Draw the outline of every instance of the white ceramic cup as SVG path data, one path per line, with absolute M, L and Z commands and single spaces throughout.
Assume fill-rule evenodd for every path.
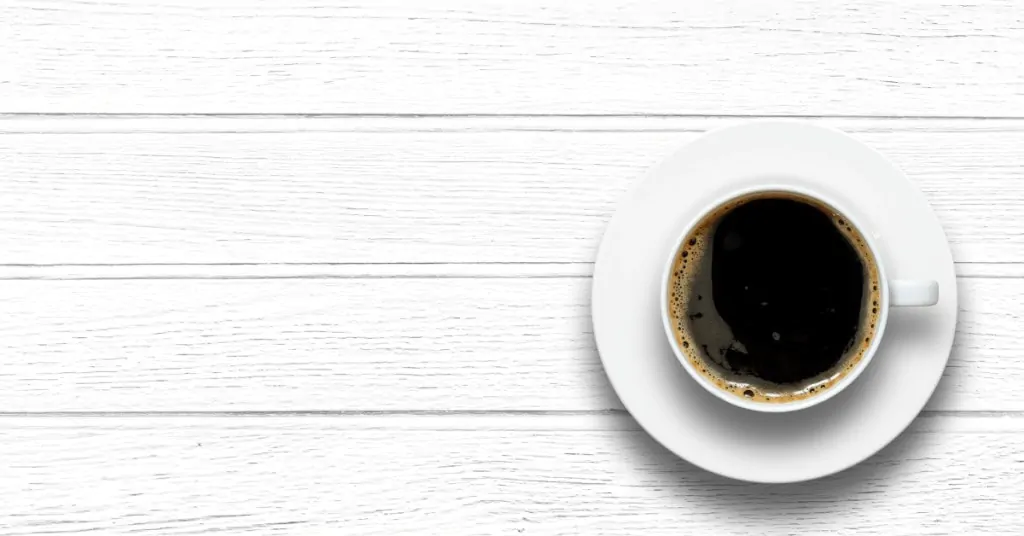
M 682 365 L 697 382 L 712 394 L 729 403 L 742 408 L 765 412 L 785 412 L 807 408 L 821 403 L 831 398 L 853 383 L 868 365 L 876 353 L 884 334 L 888 318 L 888 307 L 915 307 L 935 305 L 938 301 L 939 291 L 938 282 L 930 280 L 888 280 L 884 260 L 875 238 L 840 201 L 806 188 L 787 185 L 766 185 L 732 192 L 707 206 L 682 232 L 673 245 L 664 269 L 659 299 L 664 329 L 674 353 Z M 854 227 L 863 238 L 874 259 L 880 286 L 880 302 L 874 335 L 867 348 L 852 369 L 827 388 L 799 399 L 785 402 L 772 402 L 748 399 L 720 387 L 699 371 L 680 347 L 675 335 L 670 309 L 669 298 L 675 260 L 685 239 L 709 215 L 722 206 L 734 200 L 761 193 L 793 194 L 816 200 L 832 208 Z

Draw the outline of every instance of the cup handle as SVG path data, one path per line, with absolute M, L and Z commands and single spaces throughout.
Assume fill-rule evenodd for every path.
M 922 280 L 889 280 L 890 302 L 891 306 L 904 307 L 927 306 L 934 305 L 938 302 L 939 292 L 937 281 Z

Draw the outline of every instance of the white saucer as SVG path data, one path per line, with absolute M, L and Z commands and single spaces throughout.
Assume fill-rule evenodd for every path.
M 850 136 L 836 130 L 799 122 L 764 121 L 723 128 L 706 134 L 676 152 L 637 185 L 620 204 L 607 229 L 598 252 L 593 282 L 592 315 L 596 341 L 606 373 L 625 407 L 649 434 L 677 455 L 702 468 L 731 478 L 760 482 L 794 482 L 826 476 L 852 466 L 877 452 L 901 433 L 925 405 L 939 381 L 952 347 L 957 313 L 956 283 L 952 256 L 940 225 L 920 191 L 886 158 Z M 939 282 L 940 300 L 935 307 L 893 309 L 878 353 L 857 381 L 833 398 L 811 408 L 788 413 L 767 414 L 734 407 L 708 393 L 687 374 L 669 347 L 660 316 L 660 277 L 663 266 L 684 226 L 708 203 L 731 190 L 755 185 L 769 178 L 839 193 L 877 241 L 891 279 L 930 279 Z

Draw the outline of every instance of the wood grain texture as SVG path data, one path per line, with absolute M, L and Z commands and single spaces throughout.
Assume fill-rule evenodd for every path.
M 7 264 L 92 263 L 274 263 L 592 262 L 602 232 L 618 201 L 654 164 L 705 129 L 730 123 L 713 119 L 641 122 L 540 121 L 527 131 L 530 122 L 423 120 L 351 121 L 351 131 L 323 132 L 204 133 L 0 134 L 0 262 Z M 911 122 L 872 120 L 837 122 L 889 156 L 923 190 L 941 220 L 959 262 L 1024 262 L 1024 127 L 1017 122 Z M 346 128 L 344 119 L 321 122 L 284 119 L 275 128 Z M 77 123 L 40 121 L 7 125 L 17 131 L 50 130 Z M 232 120 L 196 122 L 194 128 L 228 129 Z M 274 121 L 256 120 L 232 128 L 270 128 Z M 181 122 L 169 120 L 166 129 L 183 129 Z M 151 120 L 141 125 L 154 129 L 162 123 Z
M 273 113 L 475 113 L 909 115 L 1024 116 L 1024 75 L 1018 65 L 1024 52 L 1024 6 L 1013 0 L 970 0 L 951 4 L 918 0 L 896 3 L 877 0 L 824 3 L 808 0 L 726 3 L 608 0 L 577 5 L 556 1 L 446 0 L 425 4 L 397 0 L 351 1 L 340 4 L 315 0 L 182 0 L 141 5 L 120 0 L 72 1 L 9 0 L 0 5 L 0 112 Z
M 0 3 L 0 366 L 0 536 L 43 533 L 534 534 L 943 534 L 1019 533 L 1022 508 L 1024 340 L 1019 330 L 1024 291 L 1024 5 L 1013 0 L 909 1 L 683 3 L 671 0 L 604 0 L 577 5 L 547 0 L 323 1 L 317 0 L 9 0 Z M 840 475 L 807 484 L 766 487 L 723 480 L 695 468 L 660 448 L 623 412 L 601 369 L 589 323 L 589 276 L 598 239 L 618 200 L 656 161 L 701 132 L 745 117 L 795 115 L 847 129 L 890 156 L 925 193 L 941 220 L 959 262 L 960 319 L 954 352 L 939 389 L 911 430 L 874 458 Z
M 0 281 L 0 316 L 6 319 L 0 331 L 0 408 L 5 412 L 104 411 L 585 411 L 621 408 L 604 374 L 593 341 L 589 315 L 589 278 L 482 278 L 441 278 L 75 281 Z M 927 409 L 961 411 L 1024 411 L 1017 386 L 1024 383 L 1024 340 L 1019 329 L 1020 303 L 1024 302 L 1024 279 L 964 279 L 959 280 L 960 318 L 955 346 L 942 383 Z
M 1018 491 L 1024 483 L 1021 419 L 936 417 L 923 419 L 879 455 L 840 475 L 808 483 L 782 486 L 753 485 L 720 479 L 677 459 L 621 417 L 555 417 L 521 420 L 487 416 L 475 418 L 417 417 L 408 428 L 404 419 L 327 417 L 173 418 L 36 418 L 4 420 L 0 445 L 0 535 L 16 535 L 47 531 L 180 534 L 201 532 L 319 534 L 639 534 L 761 534 L 766 530 L 789 534 L 875 534 L 879 535 L 1014 534 L 1024 499 Z

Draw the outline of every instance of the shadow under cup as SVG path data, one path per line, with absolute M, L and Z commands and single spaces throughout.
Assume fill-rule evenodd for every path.
M 879 332 L 883 293 L 877 261 L 865 238 L 849 218 L 829 204 L 805 194 L 779 190 L 748 193 L 729 199 L 706 212 L 685 234 L 673 255 L 666 279 L 666 324 L 678 355 L 698 381 L 719 396 L 743 406 L 779 410 L 793 402 L 823 398 L 860 367 Z

